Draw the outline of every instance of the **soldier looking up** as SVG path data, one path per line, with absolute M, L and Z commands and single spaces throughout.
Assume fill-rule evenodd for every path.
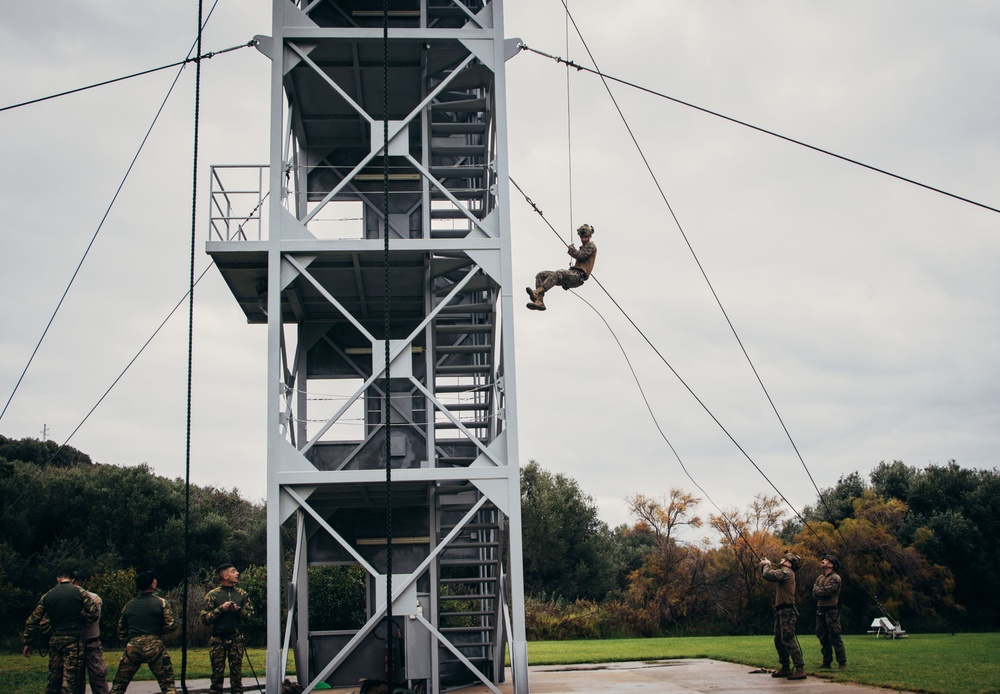
M 157 580 L 153 571 L 146 571 L 136 576 L 136 588 L 139 594 L 125 605 L 118 626 L 119 638 L 127 641 L 113 684 L 112 694 L 124 694 L 133 677 L 143 663 L 147 664 L 158 682 L 162 694 L 176 694 L 171 658 L 162 641 L 162 635 L 176 630 L 176 623 L 167 601 L 155 595 Z
M 253 616 L 253 607 L 247 593 L 236 586 L 240 575 L 234 565 L 229 563 L 218 566 L 215 571 L 221 584 L 205 595 L 205 607 L 199 615 L 200 621 L 213 627 L 209 654 L 212 668 L 210 693 L 215 694 L 222 694 L 226 662 L 228 661 L 230 676 L 230 691 L 234 694 L 242 694 L 242 667 L 243 651 L 245 647 L 239 629 L 240 623 Z
M 805 679 L 803 654 L 797 640 L 795 630 L 798 614 L 795 604 L 795 596 L 796 584 L 795 573 L 802 564 L 801 557 L 787 551 L 779 562 L 779 568 L 772 570 L 770 560 L 764 558 L 760 563 L 763 579 L 776 583 L 774 642 L 781 667 L 772 673 L 772 677 L 784 677 L 794 680 Z M 795 666 L 794 672 L 789 668 L 790 660 Z
M 828 554 L 821 559 L 822 572 L 817 578 L 812 590 L 813 597 L 817 598 L 817 610 L 816 633 L 821 645 L 822 661 L 821 668 L 829 670 L 832 666 L 832 660 L 835 653 L 839 669 L 846 668 L 846 652 L 841 635 L 841 627 L 839 611 L 839 598 L 842 582 L 838 573 L 839 561 L 834 555 Z

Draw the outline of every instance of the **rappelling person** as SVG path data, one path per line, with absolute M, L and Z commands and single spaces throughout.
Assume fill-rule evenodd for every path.
M 567 246 L 567 252 L 575 261 L 574 265 L 567 270 L 541 271 L 535 276 L 535 288 L 527 287 L 526 290 L 531 300 L 527 305 L 528 309 L 542 311 L 546 309 L 543 299 L 545 292 L 557 285 L 567 290 L 581 286 L 591 275 L 596 259 L 597 250 L 592 238 L 594 231 L 593 227 L 588 224 L 584 224 L 577 229 L 581 245 L 578 250 L 573 243 Z

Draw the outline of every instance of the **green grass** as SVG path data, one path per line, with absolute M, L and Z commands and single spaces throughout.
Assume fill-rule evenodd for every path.
M 821 658 L 817 639 L 810 634 L 799 635 L 808 673 L 829 679 L 910 691 L 946 694 L 1000 693 L 1000 633 L 978 633 L 974 634 L 919 634 L 900 640 L 876 639 L 872 636 L 844 636 L 849 668 L 845 671 L 818 671 Z M 696 637 L 547 642 L 528 643 L 528 660 L 531 665 L 641 661 L 684 658 L 708 658 L 760 667 L 774 668 L 778 665 L 772 639 L 764 636 L 747 637 Z
M 20 653 L 16 654 L 0 654 L 0 693 L 5 694 L 37 694 L 44 691 L 47 680 L 47 657 L 40 657 L 36 654 L 27 659 Z M 207 648 L 188 649 L 187 666 L 187 680 L 206 679 L 211 675 L 211 670 Z M 248 648 L 251 663 L 262 683 L 265 658 L 265 648 Z M 121 649 L 105 650 L 105 660 L 109 663 L 108 681 L 110 686 L 116 672 Z M 181 657 L 180 648 L 169 649 L 174 669 L 175 681 L 180 685 Z M 141 666 L 133 681 L 155 679 L 147 666 Z M 245 682 L 253 682 L 253 675 L 245 660 L 243 671 Z M 289 659 L 289 672 L 295 672 Z
M 1000 693 L 1000 633 L 979 634 L 918 634 L 904 640 L 876 639 L 872 636 L 848 636 L 844 638 L 850 666 L 846 671 L 817 671 L 820 658 L 817 639 L 809 634 L 800 635 L 809 674 L 829 679 L 910 691 L 946 694 L 971 694 Z M 777 667 L 777 662 L 771 638 L 764 636 L 629 639 L 546 642 L 529 642 L 529 665 L 542 665 L 628 661 L 650 661 L 683 658 L 709 658 L 760 667 Z M 0 655 L 0 691 L 4 694 L 36 694 L 44 689 L 47 671 L 47 659 L 36 656 L 28 659 L 19 654 Z M 188 680 L 208 678 L 210 671 L 207 649 L 189 649 L 187 675 Z M 250 648 L 250 657 L 259 677 L 263 677 L 265 650 Z M 120 654 L 117 650 L 105 654 L 109 664 L 109 681 L 113 676 Z M 176 679 L 180 676 L 180 649 L 173 649 L 172 654 Z M 152 679 L 147 667 L 142 667 L 136 679 Z M 249 668 L 244 666 L 244 678 L 253 681 Z

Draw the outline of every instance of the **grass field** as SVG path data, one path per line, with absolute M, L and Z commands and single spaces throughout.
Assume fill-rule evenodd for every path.
M 848 636 L 844 638 L 849 660 L 849 669 L 845 671 L 823 671 L 822 676 L 835 681 L 847 681 L 908 691 L 948 694 L 1000 694 L 1000 633 L 983 634 L 922 634 L 895 641 L 865 636 Z M 642 661 L 683 658 L 709 658 L 760 667 L 777 667 L 776 657 L 770 636 L 743 637 L 664 638 L 549 642 L 529 642 L 528 649 L 530 665 Z M 48 660 L 35 656 L 28 660 L 19 654 L 0 655 L 0 691 L 4 694 L 38 694 L 44 690 Z M 210 670 L 206 649 L 193 649 L 188 651 L 187 680 L 208 678 Z M 817 676 L 820 659 L 817 640 L 809 634 L 799 638 L 804 650 L 807 672 Z M 260 677 L 263 673 L 264 649 L 250 649 L 250 658 Z M 110 665 L 109 680 L 113 675 L 119 653 L 106 653 Z M 175 673 L 179 680 L 181 653 L 177 649 L 173 654 Z M 143 667 L 136 679 L 151 679 L 148 668 Z M 244 665 L 245 680 L 253 681 L 249 668 Z

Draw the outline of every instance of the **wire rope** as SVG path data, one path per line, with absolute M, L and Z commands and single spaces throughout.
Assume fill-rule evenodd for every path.
M 84 86 L 6 106 L 0 108 L 0 112 L 11 110 L 101 87 L 130 79 L 155 73 L 172 67 L 183 66 L 189 63 L 210 59 L 216 56 L 244 48 L 258 45 L 257 39 L 252 39 L 246 43 L 215 51 L 201 54 L 195 57 L 190 57 L 172 63 Z
M 192 438 L 192 406 L 195 288 L 198 166 L 200 119 L 201 77 L 201 59 L 195 61 L 196 70 L 194 96 L 192 166 L 191 223 L 188 304 L 187 377 L 186 390 L 185 469 L 184 552 L 184 580 L 182 594 L 182 635 L 181 690 L 187 694 L 188 618 L 190 559 L 191 540 L 190 533 L 190 489 Z M 202 51 L 203 31 L 203 0 L 198 0 L 197 47 L 196 53 L 200 56 Z
M 606 288 L 602 285 L 597 277 L 592 273 L 591 277 L 659 358 L 674 375 L 681 384 L 757 471 L 794 514 L 825 548 L 830 549 L 822 538 L 753 459 L 710 409 L 659 350 Z M 514 179 L 510 178 L 511 182 L 558 237 L 558 233 L 547 220 L 542 212 L 537 206 L 524 192 Z
M 64 449 L 121 380 L 171 318 L 183 304 L 189 295 L 185 293 L 140 348 L 118 375 L 76 426 L 44 463 L 40 465 L 36 474 L 31 479 L 32 483 L 37 481 L 57 455 Z M 31 485 L 23 492 L 8 504 L 0 518 L 1 522 L 9 513 L 21 500 L 27 492 Z M 199 276 L 195 284 L 196 286 L 214 265 L 213 260 Z
M 827 505 L 817 484 L 761 376 L 747 350 L 706 271 L 677 215 L 669 201 L 646 155 L 612 91 L 606 79 L 602 76 L 601 80 L 609 96 L 659 193 L 716 303 L 768 402 L 784 433 L 820 499 L 822 504 Z M 597 61 L 571 13 L 566 0 L 560 0 L 588 56 L 599 72 Z M 795 508 L 786 500 L 790 508 Z M 796 510 L 796 515 L 802 518 Z
M 530 47 L 522 42 L 520 48 L 574 68 L 578 71 L 586 72 L 623 85 L 678 104 L 776 138 L 787 142 L 868 170 L 954 199 L 996 213 L 1000 213 L 998 208 L 917 180 L 805 142 L 712 110 L 614 76 Z
M 55 308 L 15 384 L 0 414 L 1 421 L 21 385 L 25 376 L 38 352 L 65 300 L 120 194 L 148 140 L 174 89 L 182 73 L 185 64 L 191 60 L 182 61 L 181 66 L 174 78 L 151 123 L 142 139 L 136 152 L 127 168 L 99 222 Z M 219 0 L 216 0 L 205 21 L 206 26 Z M 195 50 L 197 40 L 189 50 L 188 55 Z

